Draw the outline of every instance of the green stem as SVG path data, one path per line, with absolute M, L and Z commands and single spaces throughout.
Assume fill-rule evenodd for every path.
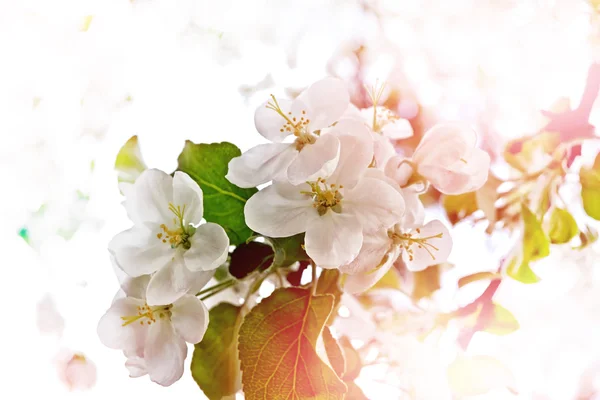
M 213 286 L 208 288 L 204 289 L 196 294 L 196 296 L 200 296 L 204 294 L 220 288 L 224 286 L 225 286 L 229 287 L 232 283 L 236 283 L 234 279 L 231 279 L 224 281 Z
M 233 286 L 235 286 L 236 282 L 232 280 L 230 280 L 228 285 L 222 286 L 207 294 L 202 297 L 200 297 L 200 300 L 203 301 L 227 289 Z

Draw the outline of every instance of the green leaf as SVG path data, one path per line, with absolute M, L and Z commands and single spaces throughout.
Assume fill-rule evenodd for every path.
M 477 198 L 475 192 L 470 192 L 458 195 L 443 195 L 442 203 L 450 222 L 454 225 L 478 210 Z
M 380 289 L 394 289 L 399 290 L 401 287 L 401 278 L 399 273 L 396 269 L 392 267 L 384 274 L 380 280 L 375 283 L 372 287 L 368 289 L 365 293 L 368 293 Z
M 266 238 L 271 244 L 275 253 L 273 264 L 274 268 L 288 267 L 296 262 L 310 260 L 303 247 L 304 241 L 304 232 L 290 237 L 280 238 Z
M 118 174 L 118 179 L 119 183 L 123 182 L 130 183 L 134 183 L 137 178 L 147 167 L 143 159 L 139 146 L 137 136 L 132 136 L 120 149 L 117 155 L 114 167 Z
M 247 314 L 240 329 L 239 344 L 239 355 L 241 362 L 243 389 L 246 400 L 267 399 L 295 399 L 304 400 L 313 399 L 342 400 L 348 389 L 332 369 L 319 358 L 316 351 L 316 343 L 332 310 L 334 299 L 332 295 L 322 295 L 312 296 L 309 290 L 297 288 L 282 288 L 274 291 L 271 296 L 264 299 Z
M 329 294 L 334 296 L 334 300 L 333 309 L 327 322 L 327 325 L 331 325 L 337 316 L 337 311 L 340 304 L 343 292 L 340 287 L 340 281 L 341 275 L 338 269 L 323 269 L 318 279 L 316 294 Z
M 506 335 L 511 333 L 519 329 L 520 327 L 519 323 L 511 312 L 498 304 L 494 303 L 493 316 L 491 321 L 484 327 L 483 331 L 496 335 Z
M 555 208 L 552 213 L 550 219 L 550 223 L 549 236 L 552 243 L 560 244 L 568 242 L 576 236 L 579 232 L 576 221 L 573 217 L 567 210 L 559 208 Z
M 581 193 L 584 209 L 589 216 L 597 220 L 600 220 L 600 154 L 598 154 L 592 167 L 588 168 L 584 167 L 581 168 L 579 173 L 581 186 Z
M 228 171 L 228 164 L 231 159 L 241 155 L 241 151 L 234 145 L 227 142 L 208 144 L 195 144 L 187 140 L 184 148 L 178 159 L 178 170 L 185 172 L 198 183 L 204 193 L 204 218 L 209 222 L 217 223 L 225 229 L 232 245 L 238 245 L 245 242 L 252 235 L 252 231 L 246 226 L 244 215 L 244 206 L 246 202 L 257 190 L 256 188 L 242 189 L 228 181 L 225 177 Z
M 421 271 L 413 272 L 414 282 L 412 293 L 412 298 L 416 301 L 420 300 L 420 299 L 429 297 L 440 288 L 440 276 L 441 270 L 440 265 L 433 265 Z
M 345 373 L 345 360 L 342 349 L 337 341 L 333 336 L 330 331 L 329 327 L 325 326 L 323 332 L 323 339 L 326 352 L 328 358 L 331 366 L 336 373 L 338 377 L 342 378 Z
M 529 260 L 517 257 L 513 257 L 509 262 L 506 270 L 508 276 L 522 283 L 526 284 L 530 284 L 539 282 L 539 278 L 532 270 L 529 265 Z
M 240 368 L 237 351 L 238 335 L 239 326 L 241 322 L 241 308 L 228 303 L 221 303 L 211 309 L 209 313 L 210 321 L 203 340 L 195 346 L 190 369 L 194 379 L 206 396 L 211 400 L 219 400 L 226 396 L 234 395 L 241 387 Z
M 274 255 L 272 247 L 266 244 L 258 242 L 242 243 L 235 248 L 231 255 L 229 266 L 229 273 L 237 279 L 242 279 L 255 271 L 264 271 L 272 264 Z
M 523 204 L 522 207 L 522 213 L 524 225 L 523 244 L 523 251 L 527 258 L 531 260 L 537 260 L 548 256 L 550 251 L 550 243 L 544 232 L 540 223 L 537 219 L 535 215 L 531 212 L 527 206 Z
M 550 249 L 550 243 L 543 230 L 540 223 L 534 215 L 525 204 L 522 204 L 522 215 L 524 227 L 523 236 L 522 253 L 519 257 L 515 257 L 511 259 L 506 270 L 508 275 L 517 280 L 523 283 L 535 283 L 540 280 L 531 269 L 529 265 L 531 261 L 540 259 L 549 255 Z

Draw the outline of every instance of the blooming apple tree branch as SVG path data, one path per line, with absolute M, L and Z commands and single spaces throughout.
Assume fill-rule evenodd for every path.
M 370 88 L 371 107 L 361 110 L 352 105 L 344 81 L 328 77 L 313 84 L 293 100 L 270 96 L 255 112 L 256 131 L 269 143 L 257 145 L 243 154 L 231 143 L 196 144 L 187 142 L 178 160 L 178 169 L 171 174 L 145 166 L 134 136 L 116 157 L 120 183 L 131 228 L 114 236 L 108 246 L 112 262 L 127 275 L 112 304 L 98 324 L 98 334 L 105 346 L 122 351 L 131 377 L 147 375 L 154 382 L 168 387 L 184 374 L 189 342 L 195 345 L 190 372 L 204 393 L 213 400 L 243 392 L 246 399 L 297 398 L 365 398 L 355 381 L 363 363 L 379 362 L 386 359 L 370 360 L 334 327 L 344 299 L 359 299 L 386 285 L 394 287 L 397 274 L 411 275 L 416 288 L 433 282 L 431 271 L 442 269 L 452 249 L 452 239 L 447 224 L 429 215 L 419 196 L 430 187 L 450 197 L 484 189 L 490 166 L 490 156 L 477 147 L 477 133 L 467 125 L 456 122 L 438 124 L 426 132 L 410 157 L 397 154 L 395 144 L 413 136 L 411 124 L 380 104 L 383 87 Z

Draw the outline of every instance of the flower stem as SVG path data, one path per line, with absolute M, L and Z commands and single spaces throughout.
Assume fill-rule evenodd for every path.
M 211 287 L 204 289 L 196 294 L 196 296 L 206 295 L 201 298 L 201 300 L 203 300 L 210 297 L 215 294 L 220 292 L 236 284 L 234 279 L 230 279 L 225 281 L 224 281 Z

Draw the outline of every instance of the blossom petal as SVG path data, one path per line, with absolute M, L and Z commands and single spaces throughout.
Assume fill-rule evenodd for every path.
M 254 120 L 257 131 L 264 137 L 272 142 L 279 143 L 283 141 L 291 132 L 285 129 L 286 120 L 279 113 L 267 106 L 269 103 L 273 104 L 273 100 L 267 101 L 257 108 L 254 116 Z M 277 102 L 283 114 L 286 115 L 291 109 L 292 101 L 287 99 L 277 99 Z
M 385 175 L 394 180 L 401 188 L 407 185 L 409 180 L 414 172 L 413 168 L 409 162 L 409 160 L 399 155 L 397 155 L 390 158 L 386 163 L 384 169 Z
M 120 284 L 121 288 L 126 296 L 131 297 L 138 299 L 145 300 L 147 287 L 150 280 L 150 275 L 143 275 L 135 278 L 128 277 Z
M 393 121 L 385 125 L 382 130 L 382 134 L 386 137 L 393 140 L 399 140 L 408 138 L 413 136 L 414 132 L 412 127 L 409 121 L 401 118 Z
M 470 177 L 469 184 L 464 189 L 463 193 L 473 191 L 481 188 L 488 178 L 490 162 L 490 157 L 488 153 L 478 148 L 474 148 L 473 151 L 464 157 L 464 161 L 459 161 L 459 164 L 462 168 L 462 172 L 467 173 Z
M 209 320 L 209 315 L 208 310 L 204 303 L 194 296 L 184 296 L 173 304 L 171 320 L 176 331 L 186 342 L 194 344 L 201 341 L 207 329 Z
M 169 204 L 173 199 L 173 180 L 171 176 L 162 171 L 155 169 L 148 169 L 141 174 L 135 182 L 133 188 L 124 204 L 128 214 L 135 224 L 148 223 L 159 225 L 172 219 L 172 215 L 169 209 Z
M 199 224 L 203 216 L 203 192 L 199 186 L 190 176 L 183 172 L 176 171 L 173 178 L 173 204 L 176 206 L 185 207 L 184 214 L 185 223 L 195 225 Z
M 336 213 L 330 210 L 322 216 L 312 221 L 306 232 L 305 241 L 306 252 L 321 268 L 335 268 L 349 263 L 355 259 L 361 248 L 363 239 L 362 228 L 360 224 L 354 216 L 340 213 Z
M 318 217 L 317 211 L 313 207 L 313 201 L 311 197 L 300 192 L 304 190 L 310 190 L 308 185 L 295 186 L 284 183 L 276 183 L 255 194 L 247 201 L 244 210 L 246 224 L 254 231 L 270 237 L 288 237 L 306 231 L 306 228 L 311 221 Z
M 293 143 L 269 143 L 256 146 L 245 152 L 240 156 L 232 159 L 229 163 L 226 177 L 229 181 L 238 186 L 244 188 L 248 188 L 255 187 L 273 180 L 280 180 L 286 177 L 287 168 L 298 155 L 298 152 Z
M 310 121 L 310 130 L 318 130 L 329 126 L 339 119 L 346 111 L 350 102 L 348 91 L 345 83 L 341 79 L 328 77 L 314 83 L 299 96 L 294 102 L 299 102 L 307 107 L 307 114 Z
M 190 271 L 207 271 L 215 269 L 224 263 L 227 259 L 229 247 L 229 239 L 225 231 L 221 226 L 214 223 L 207 223 L 199 226 L 194 234 L 190 239 L 191 247 L 183 255 L 185 264 Z
M 291 184 L 296 185 L 309 181 L 315 180 L 319 177 L 329 176 L 336 168 L 340 154 L 340 143 L 337 137 L 330 135 L 323 135 L 317 139 L 315 143 L 311 145 L 305 145 L 290 165 L 287 171 L 287 178 Z
M 433 220 L 418 230 L 414 229 L 411 233 L 413 239 L 427 239 L 420 243 L 414 242 L 410 244 L 409 250 L 403 251 L 402 257 L 408 269 L 412 271 L 419 271 L 423 270 L 429 266 L 445 262 L 450 254 L 452 247 L 452 239 L 448 230 L 444 224 L 438 220 Z
M 388 138 L 382 135 L 376 134 L 378 135 L 374 135 L 374 140 L 373 145 L 374 149 L 374 156 L 377 168 L 383 170 L 390 159 L 396 155 L 396 151 L 394 147 Z
M 461 123 L 446 123 L 436 125 L 427 131 L 421 140 L 412 157 L 413 161 L 420 166 L 423 165 L 448 166 L 457 161 L 475 147 L 477 139 L 476 133 L 469 125 Z
M 114 257 L 117 265 L 127 274 L 132 277 L 135 277 L 152 273 L 166 265 L 173 258 L 174 251 L 169 244 L 157 239 L 152 231 L 144 227 L 133 226 L 135 227 L 117 234 L 108 245 L 109 250 Z M 155 232 L 160 232 L 157 228 Z
M 137 322 L 133 322 L 129 324 L 123 325 L 124 321 L 122 317 L 138 316 L 138 307 L 146 305 L 143 300 L 127 297 L 115 301 L 108 310 L 101 318 L 97 327 L 97 332 L 101 342 L 106 346 L 113 349 L 122 349 L 126 350 L 137 351 L 143 348 L 145 338 L 147 331 L 147 326 L 141 325 Z
M 149 377 L 154 382 L 164 386 L 168 386 L 180 379 L 183 374 L 184 368 L 184 364 L 187 354 L 187 346 L 184 340 L 178 336 L 170 322 L 166 319 L 161 318 L 150 326 L 144 352 L 144 357 Z
M 357 185 L 352 189 L 344 194 L 344 198 L 342 202 L 342 207 L 345 213 L 353 214 L 360 223 L 364 230 L 369 231 L 376 230 L 380 228 L 388 228 L 400 221 L 404 213 L 405 207 L 405 202 L 400 192 L 385 181 L 369 177 L 365 177 L 359 181 Z
M 373 141 L 367 135 L 367 138 L 359 136 L 339 135 L 340 149 L 340 156 L 337 166 L 335 170 L 328 179 L 330 182 L 343 185 L 347 188 L 353 187 L 359 179 L 367 170 L 373 159 Z
M 419 197 L 419 195 L 416 191 L 409 187 L 407 188 L 401 189 L 405 204 L 405 212 L 401 222 L 401 229 L 410 229 L 421 226 L 423 225 L 425 217 L 425 211 L 424 206 Z
M 471 176 L 459 170 L 452 170 L 444 167 L 432 166 L 419 166 L 418 172 L 430 182 L 436 189 L 442 193 L 452 195 L 457 194 L 466 193 L 471 181 Z
M 340 267 L 340 271 L 347 274 L 358 274 L 370 272 L 379 266 L 384 259 L 387 253 L 391 250 L 392 242 L 388 236 L 386 230 L 381 230 L 376 233 L 364 235 L 362 246 L 358 255 L 351 263 Z
M 129 370 L 129 376 L 132 378 L 137 378 L 146 375 L 147 373 L 145 360 L 141 357 L 135 354 L 136 353 L 125 352 L 127 359 L 125 363 L 125 367 Z
M 192 290 L 199 286 L 198 282 L 206 283 L 213 276 L 213 271 L 205 271 L 191 272 L 185 265 L 181 257 L 177 256 L 168 265 L 155 273 L 150 280 L 147 291 L 147 303 L 150 305 L 167 305 L 174 302 Z
M 459 160 L 448 166 L 424 165 L 419 165 L 418 171 L 423 176 L 428 179 L 433 186 L 441 192 L 447 194 L 460 194 L 465 193 L 479 189 L 487 181 L 490 162 L 490 157 L 487 152 L 477 148 L 473 148 Z
M 344 292 L 354 294 L 363 292 L 367 290 L 377 283 L 390 269 L 399 255 L 399 249 L 395 246 L 391 251 L 385 254 L 383 259 L 380 261 L 380 265 L 375 269 L 352 275 L 346 275 L 344 279 L 343 288 Z

